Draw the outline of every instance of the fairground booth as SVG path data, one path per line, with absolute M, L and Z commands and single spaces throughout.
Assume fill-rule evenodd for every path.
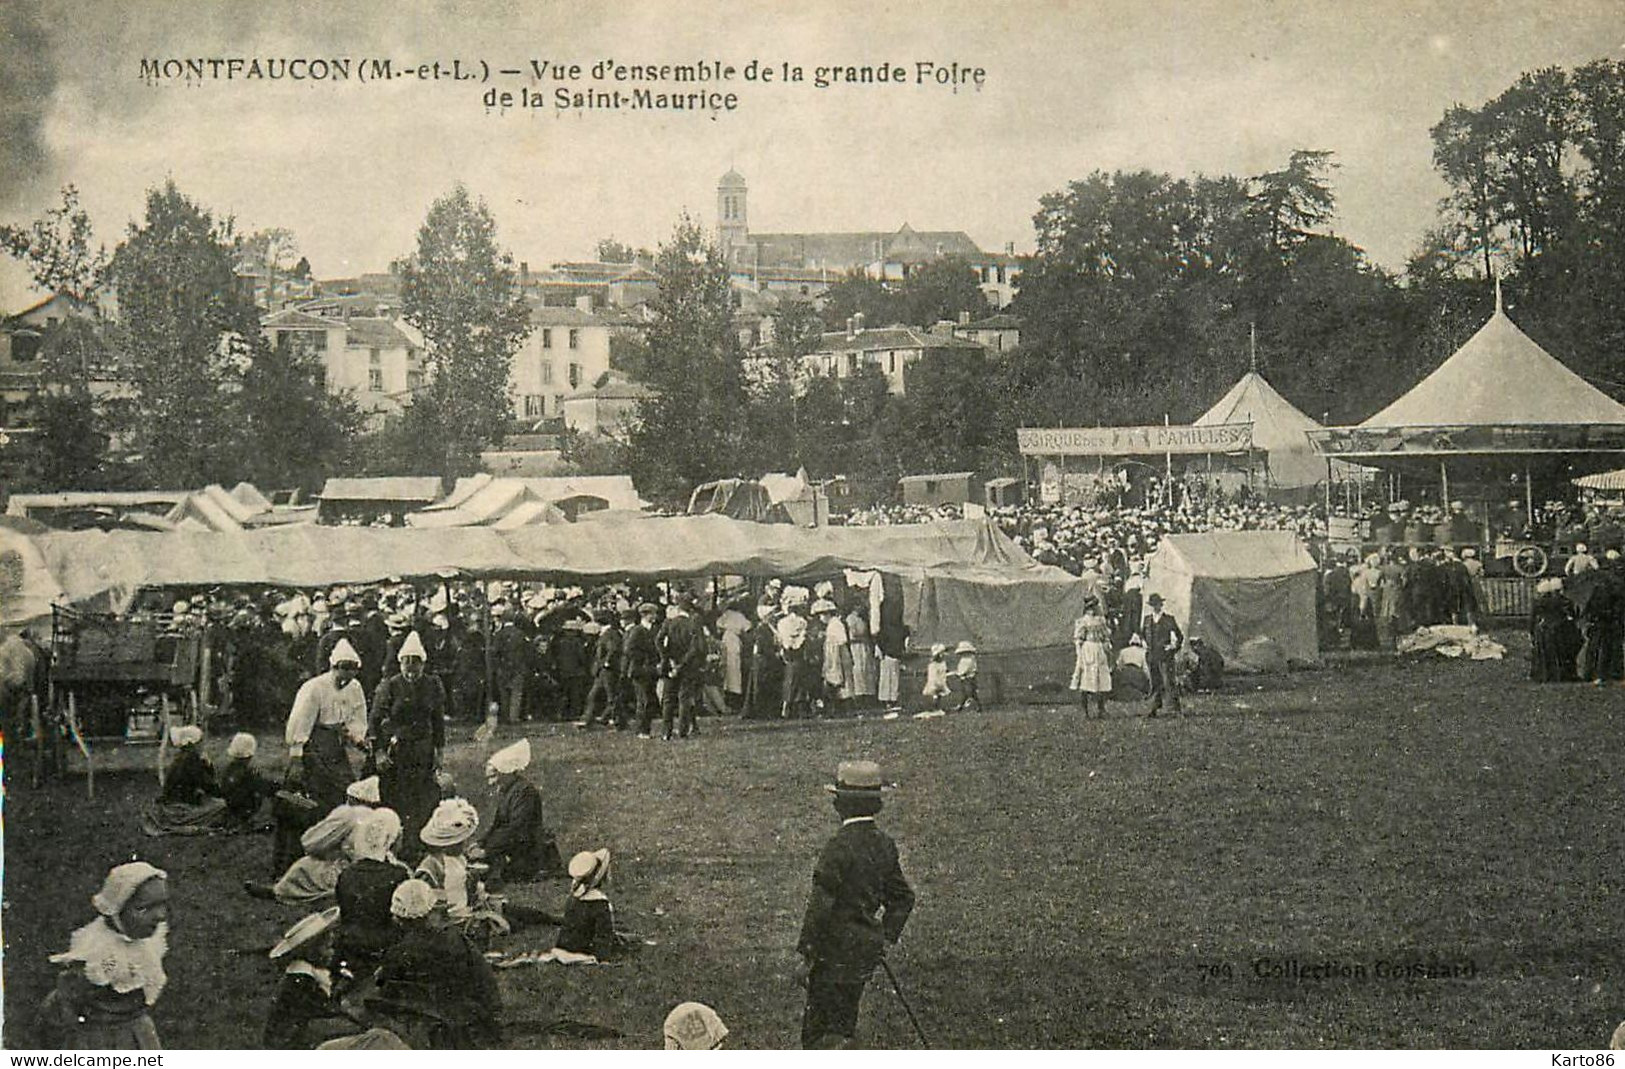
M 1309 431 L 1309 438 L 1322 457 L 1373 467 L 1381 473 L 1368 517 L 1349 537 L 1366 545 L 1468 545 L 1487 555 L 1486 568 L 1531 578 L 1561 567 L 1561 556 L 1572 549 L 1541 519 L 1544 503 L 1572 499 L 1574 479 L 1620 466 L 1625 450 L 1625 407 L 1570 370 L 1521 331 L 1504 312 L 1498 289 L 1496 307 L 1489 321 L 1449 358 L 1402 397 L 1357 426 Z
M 1153 494 L 1167 494 L 1176 481 L 1199 483 L 1231 497 L 1244 491 L 1275 500 L 1306 500 L 1316 495 L 1328 477 L 1327 461 L 1313 449 L 1307 433 L 1323 426 L 1286 400 L 1253 366 L 1214 405 L 1189 424 L 1102 428 L 1023 428 L 1017 432 L 1029 486 L 1036 466 L 1039 499 L 1065 505 L 1145 499 L 1136 489 L 1147 483 Z

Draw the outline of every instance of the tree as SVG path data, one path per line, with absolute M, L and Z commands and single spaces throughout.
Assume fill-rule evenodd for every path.
M 597 244 L 596 251 L 597 260 L 602 263 L 623 264 L 633 264 L 638 256 L 631 246 L 621 243 L 612 236 L 600 240 Z
M 912 270 L 897 288 L 895 303 L 898 321 L 920 327 L 929 327 L 942 320 L 957 321 L 962 313 L 969 313 L 972 319 L 982 318 L 991 309 L 975 271 L 965 259 L 948 257 L 923 263 Z
M 698 223 L 685 214 L 657 254 L 655 272 L 661 278 L 651 305 L 656 317 L 648 331 L 648 358 L 644 380 L 660 394 L 641 405 L 641 420 L 631 433 L 629 460 L 633 476 L 648 495 L 671 500 L 681 499 L 699 481 L 737 474 L 742 461 L 747 395 L 739 340 L 734 327 L 730 275 L 725 259 Z
M 570 473 L 584 476 L 621 474 L 627 470 L 626 446 L 610 437 L 582 433 L 573 429 L 566 429 L 560 440 L 560 458 L 568 467 Z
M 241 476 L 263 487 L 318 489 L 330 475 L 339 474 L 365 421 L 352 396 L 329 393 L 317 357 L 296 349 L 276 349 L 259 339 L 245 374 L 237 406 L 246 447 Z
M 88 214 L 80 207 L 77 188 L 70 184 L 62 188 L 60 205 L 47 211 L 43 217 L 26 226 L 12 224 L 0 225 L 0 247 L 28 268 L 35 284 L 52 293 L 66 291 L 82 298 L 89 298 L 99 286 L 106 264 L 105 250 L 100 247 L 91 248 L 92 228 Z
M 294 277 L 297 273 L 295 258 L 308 269 L 308 263 L 300 256 L 296 239 L 290 229 L 274 227 L 260 230 L 239 240 L 239 250 L 253 265 L 263 268 L 266 276 L 265 298 L 267 307 L 274 308 L 277 300 L 277 285 L 279 277 Z
M 855 269 L 829 286 L 824 296 L 823 320 L 830 331 L 846 330 L 850 318 L 861 313 L 867 326 L 883 326 L 897 321 L 897 307 L 893 294 L 878 280 L 871 278 L 859 269 Z
M 519 294 L 513 257 L 497 245 L 495 220 L 483 201 L 474 202 L 465 186 L 459 185 L 432 205 L 419 233 L 416 254 L 403 266 L 402 303 L 405 318 L 422 332 L 427 345 L 426 388 L 415 397 L 413 408 L 423 408 L 424 427 L 443 454 L 442 476 L 451 477 L 476 471 L 480 450 L 501 442 L 511 410 L 508 389 L 511 360 L 530 330 L 528 310 Z
M 112 257 L 108 275 L 118 291 L 120 318 L 113 333 L 122 375 L 133 388 L 127 436 L 147 478 L 159 486 L 190 487 L 249 478 L 276 487 L 317 485 L 346 453 L 360 419 L 350 401 L 327 394 L 321 369 L 314 359 L 274 350 L 266 343 L 252 299 L 235 284 L 235 259 L 241 248 L 230 220 L 219 221 L 169 183 L 148 193 L 144 221 L 133 224 Z
M 260 334 L 256 310 L 235 285 L 232 250 L 235 244 L 230 221 L 220 222 L 179 192 L 172 181 L 148 193 L 144 222 L 132 225 L 111 259 L 110 276 L 119 294 L 119 340 L 124 372 L 134 389 L 132 442 L 151 478 L 161 486 L 193 487 L 227 479 L 241 469 L 242 437 L 236 401 Z
M 1303 243 L 1314 231 L 1332 218 L 1335 211 L 1335 195 L 1324 177 L 1326 171 L 1336 167 L 1331 152 L 1319 150 L 1294 150 L 1285 168 L 1251 178 L 1249 199 L 1253 210 L 1267 236 L 1270 248 L 1282 253 Z

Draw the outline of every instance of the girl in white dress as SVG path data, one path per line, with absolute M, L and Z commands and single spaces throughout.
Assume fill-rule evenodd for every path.
M 1106 696 L 1112 690 L 1111 625 L 1101 612 L 1098 598 L 1091 597 L 1086 600 L 1084 613 L 1074 622 L 1075 666 L 1069 688 L 1079 692 L 1079 705 L 1087 712 L 1090 696 L 1094 695 L 1098 715 L 1105 716 Z

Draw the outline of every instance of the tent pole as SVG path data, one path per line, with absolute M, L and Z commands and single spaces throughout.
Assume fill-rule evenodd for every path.
M 1060 505 L 1063 510 L 1067 507 L 1067 475 L 1066 454 L 1062 452 L 1059 456 L 1060 464 L 1060 478 L 1059 499 Z
M 1171 448 L 1165 455 L 1165 467 L 1167 503 L 1168 507 L 1173 507 L 1172 469 Z M 1165 428 L 1170 426 L 1170 415 L 1165 412 Z
M 1440 464 L 1441 488 L 1441 507 L 1448 508 L 1450 499 L 1448 471 L 1446 461 L 1441 457 Z
M 1531 466 L 1526 460 L 1525 471 L 1526 516 L 1531 538 L 1533 534 L 1534 528 L 1533 519 L 1533 496 Z

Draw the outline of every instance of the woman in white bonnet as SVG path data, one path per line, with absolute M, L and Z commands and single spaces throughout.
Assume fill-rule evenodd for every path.
M 684 1002 L 675 1007 L 666 1017 L 663 1028 L 664 1050 L 720 1050 L 730 1031 L 712 1008 L 702 1003 Z
M 144 809 L 141 820 L 143 831 L 150 836 L 201 834 L 221 828 L 227 820 L 227 803 L 221 796 L 214 769 L 202 752 L 203 730 L 195 725 L 176 725 L 169 728 L 167 741 L 177 752 L 165 771 L 163 786 L 159 798 Z
M 68 950 L 51 956 L 51 963 L 66 966 L 41 1008 L 42 1046 L 70 1050 L 125 1049 L 162 1049 L 150 1012 L 168 981 L 162 964 L 167 951 L 169 893 L 166 873 L 145 862 L 133 861 L 114 867 L 91 902 L 99 916 L 73 933 Z

